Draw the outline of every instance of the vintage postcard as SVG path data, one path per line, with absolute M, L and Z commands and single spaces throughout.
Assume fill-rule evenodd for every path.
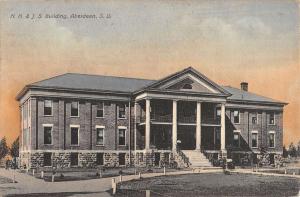
M 185 0 L 84 0 L 1 0 L 0 5 L 0 196 L 14 197 L 91 196 L 168 196 L 300 196 L 300 63 L 299 59 L 300 27 L 300 2 L 296 0 Z

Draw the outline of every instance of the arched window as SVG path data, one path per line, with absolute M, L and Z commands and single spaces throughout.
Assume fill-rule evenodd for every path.
M 192 85 L 190 84 L 183 84 L 185 85 L 181 88 L 186 89 L 192 89 Z

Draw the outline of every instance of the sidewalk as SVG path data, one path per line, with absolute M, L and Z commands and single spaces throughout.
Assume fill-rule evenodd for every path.
M 111 188 L 111 184 L 112 178 L 116 178 L 116 181 L 119 182 L 119 176 L 117 177 L 104 178 L 79 181 L 53 182 L 46 182 L 40 179 L 34 178 L 32 176 L 25 174 L 15 171 L 15 178 L 18 183 L 0 184 L 0 192 L 2 195 L 13 194 L 43 193 L 58 193 L 67 192 L 78 193 L 78 196 L 98 196 L 101 194 L 101 196 L 111 196 L 105 192 Z M 0 169 L 0 175 L 12 179 L 13 175 L 12 170 Z M 167 175 L 177 175 L 190 174 L 194 172 L 190 171 L 177 171 L 175 172 L 168 172 Z M 150 173 L 146 174 L 142 174 L 142 178 L 147 178 L 165 175 L 162 173 Z M 139 175 L 131 175 L 127 176 L 123 176 L 123 181 L 127 181 L 137 179 Z M 199 173 L 221 172 L 219 170 L 204 170 Z M 74 196 L 77 196 L 75 193 Z

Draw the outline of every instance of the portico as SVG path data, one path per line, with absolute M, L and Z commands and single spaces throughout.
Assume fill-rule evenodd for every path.
M 152 98 L 147 97 L 136 102 L 137 109 L 136 118 L 138 125 L 135 131 L 135 136 L 144 136 L 144 146 L 138 146 L 140 150 L 148 152 L 152 150 L 161 150 L 164 146 L 164 150 L 175 151 L 178 146 L 181 149 L 203 151 L 207 147 L 201 145 L 202 137 L 202 132 L 203 128 L 207 132 L 215 132 L 215 130 L 220 131 L 220 145 L 218 145 L 223 152 L 225 149 L 225 102 L 213 102 L 208 100 L 198 99 L 193 100 L 167 99 L 160 99 L 152 97 Z M 170 145 L 155 144 L 159 142 L 171 142 Z M 208 138 L 204 140 L 211 140 L 212 145 L 215 141 Z M 221 112 L 218 116 L 217 111 Z M 171 140 L 165 140 L 166 137 Z M 136 141 L 142 142 L 137 139 Z

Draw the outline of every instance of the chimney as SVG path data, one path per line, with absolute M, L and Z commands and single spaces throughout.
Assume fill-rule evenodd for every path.
M 241 90 L 246 91 L 248 91 L 248 83 L 246 82 L 241 82 L 240 86 L 241 84 Z

